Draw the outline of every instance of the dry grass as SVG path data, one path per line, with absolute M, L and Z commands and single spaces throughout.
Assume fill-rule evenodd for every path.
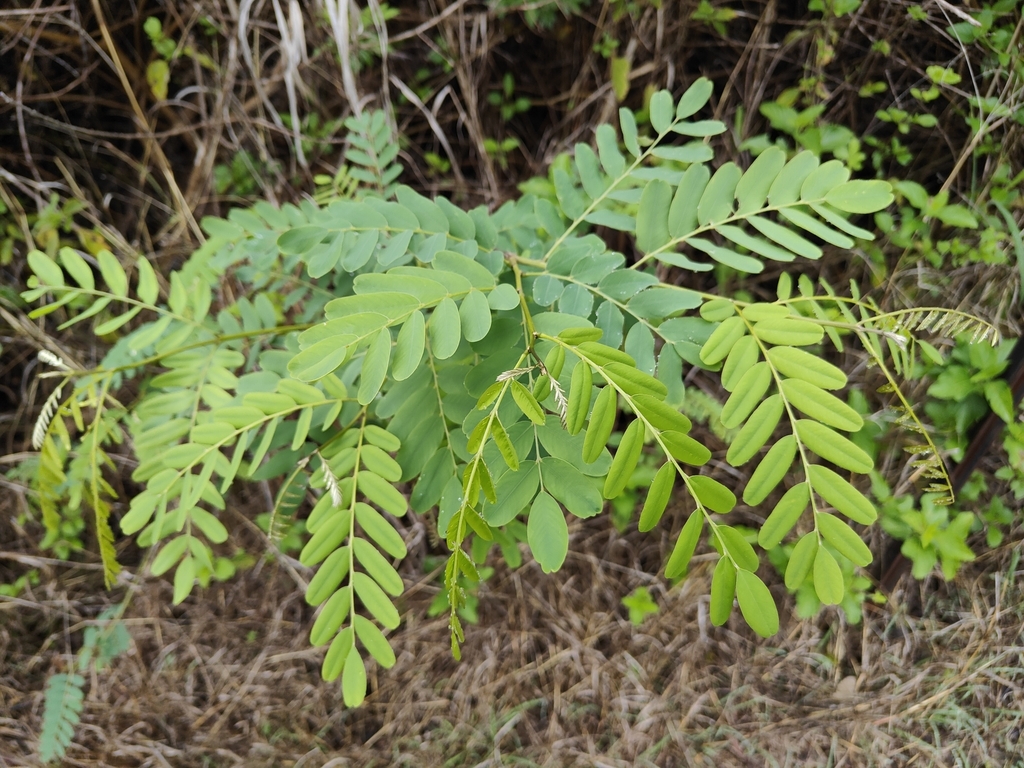
M 419 567 L 430 548 L 421 526 L 411 528 L 403 625 L 392 637 L 399 663 L 390 672 L 371 671 L 371 694 L 358 712 L 342 709 L 338 687 L 319 682 L 320 652 L 306 646 L 311 615 L 289 571 L 270 559 L 172 609 L 168 584 L 131 578 L 107 596 L 93 566 L 39 557 L 39 527 L 14 522 L 26 503 L 21 485 L 3 480 L 0 486 L 0 584 L 38 568 L 42 582 L 14 599 L 0 598 L 0 767 L 32 765 L 46 677 L 70 664 L 84 623 L 130 590 L 131 651 L 89 682 L 86 707 L 67 766 L 485 766 L 1024 766 L 1024 601 L 1019 563 L 1020 526 L 952 583 L 902 581 L 883 606 L 868 608 L 863 626 L 847 627 L 833 611 L 810 623 L 783 615 L 783 630 L 768 643 L 753 637 L 736 616 L 724 629 L 711 627 L 706 615 L 707 558 L 675 589 L 655 577 L 671 537 L 616 533 L 605 517 L 575 525 L 567 567 L 548 577 L 530 563 L 513 574 L 501 567 L 481 591 L 481 623 L 468 629 L 463 663 L 451 660 L 444 621 L 425 618 L 436 587 Z M 930 23 L 912 23 L 905 2 L 867 3 L 850 17 L 825 25 L 800 2 L 745 0 L 724 38 L 689 17 L 693 4 L 667 0 L 616 20 L 608 2 L 540 31 L 528 28 L 517 13 L 502 18 L 481 2 L 401 3 L 402 16 L 388 25 L 393 50 L 349 79 L 333 53 L 333 29 L 305 14 L 306 51 L 287 46 L 272 3 L 152 4 L 169 35 L 211 56 L 214 69 L 187 55 L 173 63 L 170 99 L 156 102 L 142 74 L 153 53 L 131 5 L 71 0 L 0 10 L 0 196 L 29 244 L 33 236 L 24 211 L 43 207 L 51 192 L 86 203 L 75 224 L 97 231 L 122 256 L 142 251 L 172 268 L 201 238 L 191 221 L 241 203 L 233 191 L 216 192 L 213 169 L 247 153 L 255 194 L 280 203 L 311 189 L 313 174 L 335 172 L 343 146 L 337 129 L 301 152 L 278 113 L 329 119 L 393 101 L 409 184 L 470 203 L 496 203 L 615 112 L 606 63 L 592 48 L 608 32 L 632 62 L 630 106 L 639 107 L 648 84 L 676 89 L 701 73 L 716 80 L 716 112 L 730 123 L 743 104 L 738 136 L 726 133 L 717 149 L 741 161 L 737 140 L 765 129 L 756 106 L 805 77 L 820 77 L 831 119 L 865 135 L 889 136 L 894 130 L 874 116 L 892 97 L 858 98 L 864 83 L 883 80 L 903 100 L 931 63 L 953 66 L 969 83 L 981 70 L 942 30 L 945 3 L 928 4 Z M 2 302 L 4 359 L 0 369 L 0 422 L 7 459 L 25 450 L 37 398 L 31 360 L 42 346 L 88 365 L 104 353 L 97 340 L 36 325 Z M 904 137 L 915 160 L 883 171 L 968 196 L 974 179 L 989 179 L 997 154 L 974 166 L 958 164 L 971 139 L 956 109 L 939 111 L 940 152 L 924 132 Z M 1015 269 L 964 269 L 949 300 L 997 318 L 1019 302 Z M 895 276 L 877 293 L 884 303 L 931 293 L 934 274 L 891 253 Z M 485 100 L 507 70 L 534 108 L 504 123 Z M 639 584 L 650 587 L 662 611 L 634 629 L 619 601 Z M 483 149 L 483 139 L 514 136 L 522 142 L 504 170 Z M 1011 120 L 997 129 L 1003 158 L 1020 157 L 1022 128 Z M 836 285 L 863 273 L 860 265 L 836 258 L 822 267 Z M 2 282 L 18 286 L 26 276 L 21 245 Z M 451 174 L 433 174 L 424 159 L 427 151 L 452 161 Z M 354 45 L 366 54 L 380 47 L 370 24 Z M 232 541 L 257 552 L 263 547 L 239 525 Z M 771 271 L 744 286 L 756 293 L 775 283 Z M 884 37 L 895 51 L 888 60 L 869 49 Z M 793 603 L 777 583 L 773 593 L 785 612 Z M 1014 96 L 1009 80 L 994 79 L 991 87 Z M 203 36 L 202 16 L 224 34 Z M 129 571 L 140 553 L 122 545 Z M 432 51 L 450 59 L 450 68 L 427 58 Z

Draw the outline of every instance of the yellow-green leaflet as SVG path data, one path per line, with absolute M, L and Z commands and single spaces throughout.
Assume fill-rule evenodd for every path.
M 722 544 L 737 566 L 743 570 L 756 571 L 759 563 L 757 556 L 753 548 L 743 535 L 738 530 L 727 525 L 719 525 L 716 530 Z
M 828 426 L 850 432 L 859 431 L 863 425 L 862 417 L 851 407 L 833 395 L 815 385 L 800 379 L 784 379 L 781 385 L 782 391 L 787 400 L 806 415 Z
M 367 444 L 362 447 L 360 456 L 363 464 L 367 469 L 390 482 L 398 482 L 401 478 L 402 471 L 400 465 L 390 456 L 377 446 Z
M 650 395 L 638 395 L 633 398 L 631 405 L 654 427 L 661 430 L 670 430 L 685 433 L 689 431 L 692 426 L 689 418 L 662 400 Z
M 665 568 L 666 577 L 672 579 L 680 578 L 684 575 L 700 538 L 704 523 L 704 516 L 699 510 L 695 510 L 688 518 L 682 529 Z
M 513 445 L 499 419 L 496 416 L 492 422 L 491 435 L 503 458 L 507 466 L 514 472 L 518 471 L 520 465 L 518 456 Z
M 320 646 L 330 641 L 344 621 L 349 617 L 351 610 L 351 591 L 346 588 L 334 593 L 319 614 L 311 630 L 310 641 L 313 646 Z
M 393 604 L 378 584 L 366 574 L 356 571 L 352 576 L 352 583 L 356 594 L 362 603 L 378 622 L 390 629 L 396 629 L 400 623 L 399 615 Z
M 815 492 L 823 499 L 837 510 L 856 522 L 866 525 L 872 524 L 877 518 L 877 512 L 872 502 L 846 480 L 830 469 L 821 465 L 810 465 L 810 480 Z
M 820 357 L 794 347 L 783 346 L 770 348 L 767 353 L 769 362 L 784 376 L 802 380 L 827 390 L 841 389 L 847 382 L 847 377 L 843 371 Z
M 383 633 L 371 622 L 363 616 L 356 614 L 354 618 L 354 629 L 359 640 L 381 666 L 386 669 L 390 669 L 396 662 L 395 655 Z
M 645 428 L 641 420 L 635 419 L 629 425 L 624 433 L 614 457 L 604 484 L 603 494 L 606 499 L 612 499 L 618 496 L 624 489 L 638 463 L 643 447 Z
M 780 420 L 784 410 L 784 404 L 780 394 L 773 394 L 764 400 L 754 411 L 734 438 L 726 456 L 727 462 L 735 468 L 745 463 L 760 450 L 774 431 Z
M 701 305 L 700 314 L 702 318 L 710 322 L 721 322 L 734 315 L 736 309 L 735 305 L 732 301 L 725 299 L 713 299 Z
M 766 454 L 748 482 L 743 494 L 743 501 L 749 505 L 754 506 L 761 503 L 782 479 L 788 471 L 796 455 L 797 447 L 795 438 L 791 435 L 786 435 L 777 442 Z
M 357 488 L 371 502 L 397 517 L 403 516 L 407 509 L 407 499 L 389 483 L 377 474 L 369 471 L 359 471 L 357 478 Z
M 337 588 L 348 572 L 350 559 L 347 547 L 341 547 L 330 555 L 320 567 L 307 586 L 305 597 L 306 602 L 310 605 L 317 606 L 329 597 Z
M 707 340 L 701 350 L 700 357 L 705 364 L 713 366 L 725 359 L 736 342 L 746 334 L 746 327 L 744 321 L 739 316 L 730 316 L 723 321 Z
M 370 576 L 387 592 L 393 596 L 399 596 L 404 590 L 404 585 L 400 576 L 394 568 L 380 553 L 376 548 L 363 539 L 357 537 L 352 540 L 351 547 L 356 558 Z
M 709 449 L 698 441 L 683 433 L 674 431 L 661 432 L 660 439 L 671 456 L 678 460 L 693 466 L 702 466 L 712 457 Z
M 551 391 L 551 378 L 547 375 L 542 375 L 538 377 L 532 392 L 533 396 L 539 403 L 544 401 L 547 398 Z
M 810 420 L 797 420 L 795 425 L 797 434 L 803 444 L 819 456 L 845 469 L 865 474 L 871 471 L 873 463 L 869 455 L 849 440 L 826 426 Z
M 813 577 L 815 591 L 823 604 L 830 605 L 835 605 L 841 602 L 845 593 L 843 575 L 840 567 L 835 559 L 827 549 L 819 546 L 814 560 Z
M 756 340 L 750 336 L 745 336 L 736 342 L 727 357 L 721 373 L 722 384 L 726 391 L 733 392 L 744 374 L 760 360 L 760 353 Z
M 396 558 L 404 558 L 407 553 L 406 547 L 402 538 L 398 533 L 379 512 L 363 502 L 356 502 L 355 511 L 356 520 L 363 531 L 379 546 L 386 552 Z
M 337 548 L 348 534 L 350 527 L 351 513 L 349 509 L 345 509 L 330 518 L 329 523 L 318 528 L 315 533 L 306 544 L 300 554 L 300 562 L 307 567 L 318 564 Z
M 697 475 L 689 478 L 690 488 L 704 507 L 720 514 L 726 514 L 734 508 L 736 503 L 736 496 L 721 483 L 705 475 Z
M 794 591 L 802 585 L 812 570 L 818 550 L 817 534 L 812 531 L 800 538 L 792 551 L 785 575 L 785 585 L 790 591 Z
M 754 325 L 753 334 L 768 344 L 784 346 L 805 346 L 818 343 L 822 340 L 824 332 L 821 326 L 816 323 L 807 320 L 792 318 L 779 318 L 760 321 Z
M 745 320 L 752 323 L 756 323 L 765 320 L 789 317 L 791 316 L 790 309 L 784 305 L 764 303 L 755 303 L 747 306 L 742 309 L 742 315 Z
M 558 379 L 561 375 L 565 360 L 565 349 L 561 346 L 553 346 L 546 356 L 544 361 L 545 367 L 552 378 Z
M 649 488 L 639 519 L 638 528 L 642 533 L 654 528 L 660 520 L 671 497 L 676 475 L 675 469 L 671 462 L 666 462 L 659 470 Z
M 354 642 L 354 631 L 352 627 L 346 627 L 333 640 L 324 659 L 322 667 L 322 676 L 325 681 L 331 682 L 341 675 L 345 661 Z
M 779 619 L 777 609 L 770 592 L 764 583 L 752 572 L 741 570 L 736 573 L 736 595 L 743 618 L 754 631 L 763 637 L 768 637 L 775 634 L 779 628 Z
M 844 522 L 838 518 L 827 513 L 819 513 L 816 517 L 818 528 L 825 540 L 834 547 L 841 554 L 848 558 L 856 565 L 863 567 L 868 565 L 872 560 L 871 552 L 861 538 Z
M 421 311 L 417 310 L 412 312 L 403 324 L 398 336 L 394 351 L 392 370 L 392 375 L 395 381 L 403 381 L 413 374 L 419 366 L 425 346 L 425 318 Z
M 710 616 L 712 623 L 716 626 L 721 626 L 727 621 L 732 609 L 736 583 L 736 570 L 729 558 L 721 557 L 717 564 L 713 574 L 710 598 Z
M 802 482 L 795 485 L 786 491 L 760 529 L 758 537 L 758 542 L 761 547 L 766 550 L 772 549 L 780 544 L 782 540 L 793 527 L 808 505 L 810 497 L 807 482 Z
M 345 661 L 342 676 L 342 683 L 343 701 L 346 707 L 357 707 L 361 705 L 365 697 L 366 687 L 366 677 L 365 668 L 357 649 L 352 646 Z
M 604 447 L 607 443 L 613 429 L 616 416 L 617 397 L 614 388 L 606 385 L 600 392 L 595 402 L 589 425 L 586 432 L 583 448 L 583 459 L 588 464 L 596 461 Z
M 771 382 L 772 377 L 769 365 L 765 362 L 759 362 L 746 370 L 736 385 L 735 389 L 726 402 L 721 414 L 722 424 L 727 428 L 733 428 L 738 426 L 748 417 L 763 398 Z
M 584 425 L 590 405 L 592 386 L 592 372 L 589 364 L 581 360 L 577 364 L 573 370 L 569 391 L 566 418 L 566 428 L 570 435 L 577 435 Z
M 546 422 L 543 410 L 533 395 L 526 387 L 516 380 L 511 380 L 511 392 L 514 400 L 524 414 L 535 424 L 542 425 Z

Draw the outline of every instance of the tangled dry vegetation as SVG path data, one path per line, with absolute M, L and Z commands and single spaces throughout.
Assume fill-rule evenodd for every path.
M 172 609 L 166 582 L 127 575 L 114 591 L 104 594 L 99 567 L 85 555 L 66 561 L 39 554 L 40 527 L 15 522 L 28 501 L 20 483 L 0 479 L 0 584 L 38 568 L 40 583 L 0 602 L 0 766 L 33 765 L 46 677 L 68 665 L 83 624 L 130 591 L 131 651 L 89 682 L 86 704 L 68 766 L 331 765 L 1024 766 L 1024 597 L 1019 574 L 1020 525 L 953 581 L 901 579 L 882 605 L 867 605 L 862 625 L 849 627 L 833 610 L 810 622 L 784 615 L 780 635 L 759 641 L 737 618 L 721 629 L 707 621 L 708 557 L 674 590 L 654 575 L 667 555 L 668 535 L 619 534 L 605 516 L 574 524 L 569 561 L 560 573 L 546 576 L 532 563 L 513 573 L 501 567 L 481 591 L 479 625 L 469 628 L 461 664 L 451 659 L 444 619 L 426 618 L 438 584 L 423 564 L 433 547 L 425 522 L 407 522 L 406 595 L 394 669 L 371 678 L 368 702 L 358 711 L 342 709 L 338 687 L 319 680 L 320 651 L 306 647 L 311 615 L 289 561 L 262 555 L 251 568 Z M 978 76 L 965 52 L 944 33 L 950 3 L 924 3 L 929 23 L 914 23 L 903 0 L 864 3 L 852 14 L 827 22 L 800 3 L 774 0 L 720 4 L 737 12 L 721 29 L 695 18 L 693 2 L 592 2 L 573 15 L 555 12 L 550 27 L 531 26 L 510 2 L 401 3 L 384 27 L 387 8 L 371 0 L 362 28 L 346 39 L 321 4 L 304 9 L 274 2 L 157 2 L 147 6 L 72 0 L 62 4 L 15 3 L 0 12 L 0 193 L 16 237 L 39 238 L 28 218 L 55 194 L 83 205 L 59 236 L 101 239 L 123 252 L 142 251 L 166 269 L 175 266 L 202 241 L 196 220 L 258 196 L 279 203 L 312 192 L 317 175 L 335 176 L 342 150 L 340 121 L 355 105 L 393 106 L 407 184 L 469 203 L 502 201 L 618 107 L 601 44 L 612 39 L 630 64 L 627 103 L 639 107 L 648 84 L 678 90 L 700 74 L 716 81 L 715 115 L 736 126 L 715 141 L 739 162 L 738 138 L 765 130 L 757 105 L 803 80 L 815 80 L 830 119 L 863 136 L 893 132 L 874 115 L 884 100 L 857 96 L 864 84 L 885 81 L 893 94 L 907 92 L 933 62 Z M 29 450 L 32 424 L 44 398 L 33 364 L 39 348 L 88 365 L 103 353 L 99 340 L 30 320 L 9 300 L 28 274 L 20 245 L 3 268 L 0 433 L 5 471 Z M 971 161 L 971 134 L 952 109 L 939 114 L 940 147 L 905 137 L 913 160 L 887 172 L 960 194 L 993 169 Z M 991 315 L 1017 301 L 1015 268 L 975 267 L 951 301 Z M 262 554 L 265 540 L 250 520 L 267 502 L 257 494 L 229 504 L 235 545 Z M 165 99 L 146 77 L 156 47 L 145 18 L 158 17 L 172 48 Z M 650 588 L 661 609 L 636 629 L 619 601 L 638 585 Z M 926 273 L 894 255 L 891 286 L 896 294 L 928 285 Z M 487 95 L 502 92 L 506 72 L 530 108 L 504 115 Z M 862 275 L 865 265 L 833 260 L 822 267 L 834 283 Z M 1010 121 L 999 136 L 1007 156 L 1021 158 L 1021 127 Z M 118 555 L 131 573 L 143 563 L 135 545 L 121 542 Z M 349 46 L 354 67 L 339 67 L 338 40 Z M 746 288 L 775 285 L 771 269 Z M 772 592 L 783 607 L 792 605 L 779 583 Z M 871 49 L 878 39 L 889 41 L 892 56 Z

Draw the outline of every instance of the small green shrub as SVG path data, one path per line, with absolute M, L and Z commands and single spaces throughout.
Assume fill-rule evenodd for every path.
M 681 493 L 691 508 L 664 568 L 667 578 L 682 579 L 702 537 L 719 553 L 711 587 L 711 620 L 720 626 L 738 603 L 743 618 L 759 635 L 772 636 L 780 622 L 753 544 L 769 552 L 796 536 L 784 566 L 786 585 L 828 605 L 845 601 L 851 576 L 872 557 L 855 525 L 872 525 L 877 509 L 856 486 L 873 470 L 873 457 L 858 443 L 865 417 L 842 397 L 848 375 L 826 358 L 855 340 L 894 401 L 899 421 L 914 429 L 909 449 L 939 502 L 948 498 L 948 479 L 937 450 L 897 383 L 916 363 L 917 332 L 995 339 L 995 328 L 960 312 L 918 309 L 882 312 L 852 286 L 849 298 L 786 271 L 773 301 L 722 296 L 664 281 L 669 267 L 687 273 L 758 274 L 767 260 L 791 266 L 823 256 L 821 243 L 844 250 L 872 236 L 850 217 L 880 211 L 894 200 L 888 182 L 852 180 L 843 162 L 767 147 L 746 171 L 729 161 L 712 170 L 709 138 L 726 130 L 719 120 L 691 119 L 707 104 L 713 87 L 701 78 L 676 101 L 666 90 L 654 93 L 647 108 L 652 135 L 641 135 L 631 110 L 619 110 L 619 132 L 605 124 L 551 172 L 552 197 L 527 194 L 490 214 L 483 206 L 466 211 L 443 198 L 430 200 L 397 183 L 394 147 L 381 112 L 350 120 L 349 175 L 360 182 L 354 198 L 276 207 L 263 202 L 202 223 L 210 238 L 169 281 L 166 296 L 145 257 L 126 266 L 106 250 L 90 261 L 72 249 L 29 255 L 33 276 L 25 301 L 49 300 L 33 315 L 60 314 L 64 326 L 90 319 L 97 335 L 119 336 L 99 369 L 75 372 L 49 357 L 63 383 L 37 428 L 37 441 L 53 473 L 66 472 L 53 493 L 77 494 L 92 511 L 108 580 L 117 572 L 109 520 L 117 495 L 104 477 L 108 446 L 130 436 L 140 490 L 118 522 L 122 532 L 156 551 L 151 570 L 173 575 L 173 602 L 182 603 L 205 574 L 218 574 L 217 549 L 230 535 L 218 514 L 235 482 L 274 480 L 279 490 L 266 527 L 279 540 L 312 496 L 300 561 L 317 569 L 305 594 L 319 609 L 310 642 L 327 647 L 322 676 L 341 680 L 345 704 L 358 707 L 366 693 L 365 655 L 390 668 L 396 659 L 383 630 L 397 629 L 403 581 L 394 566 L 407 553 L 396 520 L 437 509 L 435 531 L 450 549 L 442 577 L 453 652 L 458 656 L 488 550 L 495 544 L 511 566 L 519 565 L 522 541 L 545 572 L 559 570 L 570 544 L 565 513 L 589 519 L 626 491 L 639 466 L 653 469 L 637 525 L 645 532 L 659 526 L 671 496 Z M 682 377 L 686 365 L 718 375 L 729 396 L 717 416 L 732 438 L 724 459 L 748 478 L 742 488 L 728 487 L 706 470 L 712 451 L 691 435 Z M 732 524 L 737 497 L 768 514 L 759 531 Z M 639 252 L 632 264 L 597 235 L 609 229 L 628 234 Z M 125 405 L 114 399 L 126 377 L 140 376 L 137 399 Z M 150 319 L 128 333 L 127 323 L 144 311 Z M 55 502 L 44 522 L 57 527 L 61 516 Z

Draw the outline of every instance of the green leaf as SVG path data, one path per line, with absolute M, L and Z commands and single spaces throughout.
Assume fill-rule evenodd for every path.
M 363 645 L 383 668 L 390 669 L 396 662 L 396 657 L 383 633 L 370 621 L 364 617 L 356 614 L 353 623 L 356 634 Z
M 540 425 L 544 425 L 545 421 L 545 415 L 543 410 L 531 392 L 522 384 L 516 380 L 511 380 L 511 393 L 516 404 L 528 419 L 534 423 Z
M 828 605 L 836 605 L 842 602 L 845 592 L 842 570 L 830 552 L 823 547 L 818 546 L 813 565 L 813 580 L 816 594 L 822 603 Z
M 449 297 L 445 297 L 437 306 L 432 313 L 428 326 L 431 348 L 434 356 L 442 361 L 449 358 L 457 351 L 461 338 L 461 321 L 456 303 Z
M 385 378 L 390 360 L 392 347 L 390 329 L 382 328 L 376 335 L 370 344 L 364 358 L 357 396 L 358 401 L 362 406 L 372 402 L 380 390 Z
M 701 349 L 700 358 L 707 365 L 712 366 L 724 360 L 736 342 L 746 334 L 746 326 L 742 318 L 734 315 L 725 319 L 710 336 Z
M 828 390 L 840 389 L 846 385 L 847 377 L 843 371 L 820 357 L 798 348 L 784 346 L 769 348 L 767 355 L 769 362 L 783 375 L 794 379 L 798 379 Z
M 883 209 L 890 205 L 894 199 L 891 186 L 888 182 L 877 180 L 853 180 L 839 185 L 830 190 L 824 199 L 828 204 L 842 211 L 861 214 L 872 213 Z
M 614 178 L 620 177 L 625 172 L 625 159 L 619 150 L 615 130 L 609 124 L 602 124 L 595 131 L 599 157 L 602 165 L 607 173 Z
M 622 132 L 624 147 L 635 157 L 639 157 L 641 153 L 638 141 L 638 133 L 635 118 L 631 110 L 627 108 L 623 107 L 619 109 L 620 127 Z
M 755 324 L 752 331 L 754 335 L 764 342 L 774 345 L 787 346 L 805 346 L 818 343 L 822 340 L 824 333 L 822 327 L 816 323 L 808 320 L 793 318 L 773 318 L 760 321 Z
M 328 642 L 335 634 L 340 626 L 348 619 L 351 612 L 351 591 L 346 588 L 334 593 L 320 612 L 315 621 L 310 633 L 310 642 L 314 647 L 318 647 Z M 347 548 L 344 548 L 344 554 L 350 556 Z
M 632 298 L 627 305 L 629 311 L 639 318 L 660 320 L 700 306 L 702 302 L 700 295 L 693 291 L 673 286 L 656 286 L 642 291 Z
M 345 661 L 342 676 L 342 683 L 343 701 L 346 707 L 353 708 L 360 706 L 364 702 L 366 691 L 366 674 L 364 665 L 358 650 L 353 646 L 349 651 Z
M 689 478 L 689 486 L 693 493 L 704 507 L 720 514 L 726 514 L 734 508 L 736 503 L 735 495 L 721 483 L 706 475 L 697 475 Z
M 718 169 L 712 177 L 704 191 L 697 209 L 697 219 L 701 226 L 718 223 L 730 217 L 733 211 L 733 198 L 736 187 L 742 175 L 741 171 L 735 163 L 727 162 Z
M 403 324 L 398 336 L 394 351 L 394 357 L 392 367 L 392 375 L 396 381 L 404 381 L 416 371 L 422 358 L 425 347 L 425 319 L 423 313 L 419 311 L 413 311 Z
M 514 286 L 510 284 L 504 283 L 496 286 L 487 296 L 490 307 L 496 311 L 513 309 L 519 306 L 520 303 L 519 294 Z
M 95 286 L 93 273 L 91 268 L 85 260 L 74 249 L 67 247 L 62 247 L 59 251 L 60 260 L 64 267 L 79 286 L 87 290 L 93 290 Z M 140 298 L 143 280 L 142 270 L 140 266 Z M 34 250 L 29 255 L 30 268 L 32 265 L 33 253 L 40 253 Z M 153 274 L 152 267 L 146 262 L 148 268 L 148 274 Z M 138 262 L 144 262 L 144 258 L 140 256 Z M 155 288 L 155 275 L 153 275 L 153 283 Z M 155 302 L 155 292 L 154 297 L 149 303 Z M 48 285 L 50 280 L 44 280 Z M 32 272 L 36 272 L 34 266 Z
M 172 604 L 177 605 L 184 601 L 190 593 L 195 583 L 196 567 L 195 561 L 191 555 L 187 555 L 180 562 L 175 572 Z
M 642 253 L 650 253 L 669 243 L 670 237 L 668 225 L 669 211 L 673 195 L 671 187 L 663 181 L 653 179 L 644 189 L 638 207 L 636 223 L 636 244 Z
M 286 230 L 277 237 L 277 246 L 283 254 L 294 255 L 301 255 L 307 253 L 324 240 L 328 233 L 326 229 L 320 226 L 308 225 Z
M 713 573 L 710 597 L 710 616 L 712 623 L 716 626 L 721 626 L 727 621 L 732 610 L 736 584 L 736 569 L 727 557 L 721 557 L 718 562 Z
M 793 157 L 786 165 L 776 178 L 769 191 L 769 204 L 774 207 L 782 207 L 794 203 L 799 199 L 801 186 L 809 175 L 819 166 L 820 160 L 811 152 L 805 149 Z
M 329 338 L 317 342 L 294 355 L 288 363 L 288 371 L 291 376 L 302 381 L 315 381 L 329 375 L 348 359 L 350 351 L 346 344 L 355 340 L 355 336 L 348 335 Z
M 747 214 L 764 207 L 771 186 L 783 168 L 786 162 L 785 152 L 781 149 L 773 146 L 768 148 L 758 156 L 741 178 L 736 187 L 735 193 L 738 214 Z
M 334 638 L 326 655 L 322 667 L 322 677 L 327 682 L 331 682 L 341 675 L 346 660 L 354 642 L 354 632 L 352 627 L 347 627 Z
M 55 287 L 59 287 L 65 284 L 63 272 L 60 267 L 46 254 L 41 251 L 33 249 L 29 253 L 27 258 L 29 266 L 34 274 L 38 277 L 43 284 Z
M 405 496 L 395 489 L 392 485 L 375 473 L 368 471 L 359 471 L 357 478 L 357 484 L 359 491 L 363 493 L 369 501 L 380 507 L 385 511 L 397 517 L 405 515 L 407 508 L 407 502 Z
M 745 336 L 734 344 L 727 357 L 721 373 L 722 386 L 729 392 L 733 392 L 744 374 L 760 360 L 760 351 L 755 339 L 749 336 Z
M 350 554 L 347 547 L 343 547 L 336 550 L 327 558 L 310 581 L 306 590 L 305 601 L 312 606 L 318 606 L 330 597 L 335 591 L 348 572 L 350 561 Z
M 632 398 L 631 406 L 656 429 L 686 433 L 691 429 L 692 424 L 689 418 L 662 400 L 650 395 L 639 395 Z
M 795 525 L 809 503 L 810 496 L 807 482 L 801 482 L 790 488 L 781 498 L 759 531 L 758 542 L 763 549 L 769 550 L 779 545 L 783 539 Z
M 754 365 L 747 370 L 736 384 L 734 390 L 726 402 L 721 413 L 722 425 L 729 429 L 737 427 L 753 412 L 764 396 L 772 380 L 771 370 L 768 364 L 762 361 Z
M 585 424 L 587 415 L 589 411 L 592 391 L 592 371 L 590 365 L 583 361 L 579 361 L 573 370 L 570 383 L 566 417 L 566 427 L 569 434 L 574 435 L 578 434 Z
M 649 112 L 651 123 L 657 133 L 662 134 L 668 131 L 673 121 L 673 100 L 669 91 L 665 90 L 659 90 L 651 96 L 649 104 Z
M 491 436 L 509 469 L 514 472 L 518 471 L 520 466 L 518 456 L 514 447 L 499 419 L 495 418 L 492 423 L 491 430 Z
M 362 603 L 378 622 L 390 629 L 396 629 L 400 622 L 399 614 L 390 600 L 378 584 L 366 574 L 356 571 L 352 576 L 352 583 L 356 594 Z
M 123 268 L 117 258 L 108 250 L 104 249 L 97 254 L 97 259 L 103 279 L 111 292 L 122 299 L 128 296 L 128 280 Z
M 394 568 L 380 553 L 376 548 L 363 539 L 357 537 L 352 539 L 351 546 L 356 559 L 363 567 L 369 576 L 387 592 L 393 596 L 400 596 L 404 590 L 403 579 Z
M 782 398 L 779 394 L 773 394 L 764 400 L 754 411 L 740 430 L 733 439 L 726 456 L 727 462 L 734 467 L 738 467 L 750 460 L 764 445 L 771 436 L 778 424 L 784 411 L 784 404 Z
M 779 628 L 779 618 L 773 597 L 765 584 L 753 573 L 741 569 L 736 575 L 736 594 L 741 612 L 745 621 L 755 632 L 763 637 L 769 637 L 777 633 Z
M 873 461 L 869 455 L 849 440 L 826 426 L 810 420 L 797 420 L 795 426 L 798 437 L 805 446 L 822 458 L 852 472 L 867 473 L 873 468 Z
M 716 530 L 725 549 L 741 570 L 756 571 L 759 563 L 757 556 L 751 545 L 739 531 L 727 525 L 719 525 Z
M 850 432 L 858 432 L 863 426 L 863 420 L 857 412 L 841 400 L 815 385 L 800 379 L 784 379 L 781 384 L 782 392 L 787 401 L 811 418 L 832 427 Z
M 790 591 L 794 592 L 805 582 L 813 567 L 819 550 L 817 534 L 812 531 L 801 537 L 792 551 L 785 573 L 785 585 Z
M 604 504 L 600 491 L 591 478 L 585 477 L 579 469 L 564 461 L 549 456 L 542 460 L 541 472 L 546 490 L 570 512 L 577 517 L 586 519 L 600 513 Z
M 188 537 L 184 535 L 175 538 L 167 542 L 162 548 L 159 553 L 153 560 L 150 570 L 153 576 L 160 576 L 165 573 L 180 560 L 188 545 Z
M 527 529 L 527 540 L 534 557 L 545 573 L 551 573 L 559 570 L 565 559 L 568 547 L 568 529 L 563 512 L 555 500 L 547 492 L 540 492 L 531 506 Z
M 850 176 L 850 171 L 841 161 L 833 159 L 823 163 L 812 171 L 801 185 L 800 194 L 802 200 L 817 200 L 822 198 L 833 188 L 847 181 Z
M 589 425 L 586 432 L 583 449 L 583 458 L 585 463 L 591 463 L 597 460 L 608 441 L 614 426 L 617 410 L 617 397 L 614 388 L 610 386 L 602 388 L 595 402 Z
M 537 462 L 530 460 L 521 463 L 518 471 L 506 471 L 498 480 L 496 486 L 497 503 L 492 505 L 484 505 L 482 512 L 485 522 L 494 527 L 506 526 L 531 502 L 538 490 L 540 474 Z
M 603 494 L 606 499 L 613 499 L 621 494 L 637 466 L 644 444 L 645 429 L 641 420 L 635 418 L 626 429 L 615 454 L 604 485 Z
M 748 482 L 743 495 L 744 502 L 751 506 L 759 505 L 787 474 L 797 452 L 797 444 L 793 435 L 787 435 L 782 438 L 767 452 Z
M 704 516 L 699 510 L 692 512 L 683 527 L 671 554 L 666 564 L 666 577 L 672 579 L 680 578 L 684 575 L 701 536 L 704 523 Z
M 710 171 L 706 165 L 700 164 L 691 164 L 684 173 L 675 193 L 669 211 L 668 220 L 670 236 L 675 239 L 692 233 L 697 227 L 697 212 L 700 201 L 711 177 Z
M 827 513 L 818 513 L 815 518 L 822 537 L 841 554 L 858 566 L 865 567 L 872 561 L 872 556 L 868 547 L 856 533 L 844 522 L 838 518 Z
M 676 107 L 675 116 L 677 120 L 682 120 L 691 116 L 703 108 L 710 98 L 713 91 L 713 83 L 705 77 L 700 77 L 691 84 L 681 97 Z
M 491 310 L 486 295 L 473 288 L 463 300 L 460 306 L 460 313 L 462 329 L 462 334 L 467 341 L 474 342 L 484 338 L 490 329 L 492 319 Z
M 682 433 L 673 431 L 661 432 L 660 438 L 668 452 L 673 458 L 693 466 L 701 466 L 707 463 L 711 456 L 711 452 L 703 445 L 694 439 Z
M 643 532 L 653 529 L 659 522 L 671 498 L 677 472 L 671 462 L 666 462 L 659 470 L 650 485 L 639 519 L 638 529 Z

